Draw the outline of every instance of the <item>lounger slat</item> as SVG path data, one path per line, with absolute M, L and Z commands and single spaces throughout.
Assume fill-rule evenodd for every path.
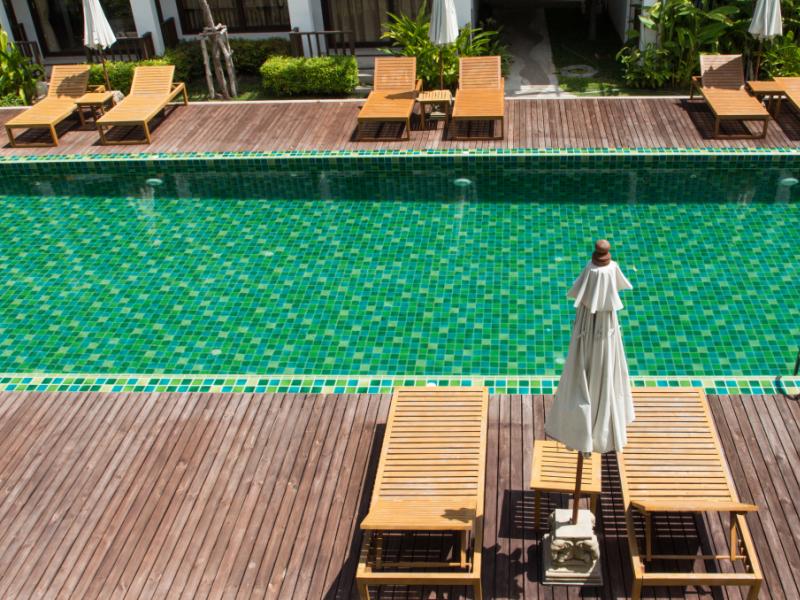
M 748 575 L 723 576 L 707 578 L 705 573 L 682 572 L 653 574 L 646 572 L 652 546 L 650 520 L 653 512 L 698 513 L 713 511 L 739 515 L 757 508 L 740 502 L 730 474 L 704 392 L 700 389 L 682 388 L 669 390 L 637 390 L 633 392 L 636 420 L 629 427 L 628 443 L 624 451 L 617 454 L 634 579 L 631 599 L 638 600 L 644 585 L 665 585 L 686 586 L 702 580 L 711 585 L 741 585 L 750 587 L 752 599 L 756 596 L 761 583 L 761 572 L 753 550 L 746 522 L 740 518 L 731 517 L 730 560 L 744 560 Z M 635 509 L 645 516 L 645 554 L 640 553 L 637 526 L 632 513 Z M 659 408 L 654 412 L 649 411 L 654 406 Z

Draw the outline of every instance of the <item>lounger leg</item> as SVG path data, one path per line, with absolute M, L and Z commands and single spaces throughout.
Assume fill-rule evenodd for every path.
M 85 117 L 83 113 L 83 107 L 78 107 L 77 114 L 78 114 L 80 126 L 83 127 L 85 124 Z
M 645 553 L 645 560 L 650 561 L 652 560 L 652 514 L 648 512 L 644 513 L 645 525 L 645 540 L 646 544 Z
M 50 125 L 49 128 L 52 140 L 54 145 L 57 146 L 59 145 L 59 141 L 56 130 L 54 125 Z
M 463 570 L 466 568 L 467 560 L 467 553 L 468 535 L 466 531 L 462 531 L 460 535 L 460 566 Z
M 738 553 L 738 535 L 736 523 L 736 513 L 730 513 L 730 538 L 729 542 L 730 546 L 730 560 L 735 561 L 737 557 Z
M 713 136 L 718 138 L 719 134 L 720 124 L 720 120 L 717 116 L 715 119 L 714 131 Z
M 483 596 L 482 595 L 482 585 L 480 581 L 477 581 L 477 582 L 473 584 L 473 592 L 474 600 L 482 600 Z
M 11 147 L 16 147 L 16 142 L 14 136 L 12 127 L 6 126 L 6 131 L 8 139 L 9 137 L 9 142 Z
M 632 585 L 631 594 L 631 600 L 641 600 L 642 585 L 641 580 L 635 578 Z
M 185 86 L 185 84 L 182 91 L 183 99 L 183 103 L 185 107 L 189 103 L 187 90 Z
M 590 509 L 592 513 L 595 516 L 595 520 L 597 517 L 598 494 L 592 494 L 590 498 Z
M 405 124 L 406 131 L 405 140 L 410 140 L 411 122 L 411 121 L 409 116 L 406 120 L 406 126 Z
M 757 600 L 760 590 L 761 585 L 761 581 L 758 581 L 750 587 L 747 597 L 747 600 Z
M 765 119 L 763 122 L 763 129 L 760 136 L 758 136 L 762 139 L 766 137 L 769 121 L 769 119 Z
M 369 600 L 369 592 L 367 584 L 363 583 L 358 583 L 357 586 L 360 600 Z
M 151 137 L 149 127 L 147 122 L 144 122 L 143 125 L 145 136 L 145 137 L 147 144 L 151 144 Z
M 107 145 L 107 142 L 105 134 L 105 130 L 103 125 L 97 124 L 96 126 L 98 130 L 102 146 L 103 145 Z
M 539 531 L 541 511 L 541 494 L 539 490 L 535 490 L 534 497 L 534 530 L 538 532 Z
M 504 140 L 504 118 L 501 118 L 500 121 L 500 134 L 498 139 L 502 140 L 503 138 Z

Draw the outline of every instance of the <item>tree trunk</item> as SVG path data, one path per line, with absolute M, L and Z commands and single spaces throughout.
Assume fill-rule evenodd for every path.
M 227 27 L 222 24 L 215 24 L 212 12 L 207 0 L 200 0 L 206 26 L 200 35 L 205 69 L 210 96 L 215 98 L 214 82 L 215 77 L 223 99 L 229 100 L 236 97 L 237 93 L 234 64 L 232 58 L 232 53 L 227 34 Z M 207 48 L 205 41 L 210 41 L 211 49 Z M 223 69 L 223 58 L 225 64 Z

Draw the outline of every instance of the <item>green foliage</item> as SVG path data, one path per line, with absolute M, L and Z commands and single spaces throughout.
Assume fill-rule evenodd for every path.
M 0 106 L 4 107 L 17 106 L 22 106 L 26 105 L 26 101 L 25 101 L 17 94 L 7 94 L 0 97 Z
M 649 44 L 643 52 L 638 46 L 626 46 L 619 52 L 618 57 L 624 68 L 623 78 L 628 85 L 635 88 L 657 89 L 663 87 L 669 83 L 673 74 L 670 54 L 668 50 Z
M 761 62 L 760 76 L 769 78 L 782 76 L 791 77 L 800 76 L 800 48 L 795 41 L 795 35 L 793 31 L 789 31 L 783 36 L 776 39 L 764 47 L 763 56 Z
M 274 56 L 285 56 L 290 54 L 290 45 L 288 41 L 282 38 L 270 38 L 259 40 L 252 40 L 232 38 L 230 43 L 237 75 L 258 75 L 261 66 L 267 58 Z M 176 66 L 176 79 L 185 82 L 203 80 L 205 76 L 202 52 L 199 41 L 183 41 L 173 48 L 166 50 L 164 58 Z
M 688 86 L 692 74 L 698 71 L 699 53 L 722 53 L 743 54 L 748 74 L 753 74 L 757 55 L 762 47 L 748 32 L 755 4 L 752 0 L 726 0 L 723 5 L 714 0 L 658 0 L 641 17 L 642 24 L 657 34 L 662 52 L 650 47 L 641 53 L 635 48 L 624 48 L 617 57 L 625 68 L 625 79 L 632 86 L 641 87 Z M 794 41 L 800 32 L 800 0 L 782 0 L 781 5 L 785 36 L 763 44 L 762 76 L 798 72 L 798 51 Z
M 331 56 L 311 58 L 275 56 L 266 60 L 260 69 L 264 90 L 267 95 L 275 97 L 296 96 L 330 96 L 351 94 L 358 83 L 358 66 L 354 56 Z
M 139 66 L 160 66 L 172 64 L 167 60 L 163 58 L 159 59 L 152 59 L 134 62 L 106 62 L 110 83 L 113 90 L 118 90 L 127 95 L 130 91 L 135 68 Z M 90 76 L 89 81 L 90 85 L 104 85 L 105 81 L 102 64 L 92 64 L 90 68 Z M 176 81 L 181 79 L 175 77 Z
M 454 89 L 457 85 L 458 77 L 458 61 L 460 56 L 480 56 L 501 55 L 504 72 L 507 72 L 511 60 L 510 53 L 500 40 L 500 31 L 468 26 L 462 28 L 455 43 L 442 47 L 437 46 L 430 41 L 429 36 L 430 22 L 424 2 L 415 18 L 405 15 L 389 14 L 389 22 L 385 24 L 382 38 L 392 41 L 392 48 L 386 51 L 396 55 L 413 56 L 417 57 L 417 75 L 423 82 L 423 89 L 439 89 L 440 69 L 440 54 L 444 69 L 444 83 L 446 88 Z
M 36 82 L 44 75 L 43 68 L 39 65 L 33 64 L 13 43 L 9 44 L 8 34 L 0 28 L 0 97 L 6 102 L 10 96 L 18 97 L 20 104 L 29 104 L 36 98 Z

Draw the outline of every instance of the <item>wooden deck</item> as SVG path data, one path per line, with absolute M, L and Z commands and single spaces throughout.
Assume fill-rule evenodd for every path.
M 0 396 L 0 595 L 4 598 L 229 598 L 354 599 L 353 577 L 360 538 L 357 525 L 367 509 L 390 398 L 385 396 L 141 394 L 7 393 Z M 532 439 L 543 437 L 543 414 L 552 398 L 540 396 L 498 396 L 490 400 L 483 580 L 486 597 L 523 599 L 626 598 L 630 577 L 618 478 L 613 461 L 605 460 L 600 517 L 603 540 L 605 588 L 585 591 L 540 586 L 538 537 L 532 528 L 533 494 L 525 489 L 530 478 Z M 759 504 L 761 511 L 747 516 L 766 578 L 760 598 L 800 598 L 800 404 L 780 396 L 710 397 L 712 409 L 740 497 Z M 681 550 L 712 547 L 725 537 L 720 520 L 671 517 L 657 522 L 663 541 Z M 429 598 L 427 590 L 382 590 L 384 598 Z M 650 590 L 659 598 L 685 597 L 681 590 Z M 712 598 L 708 590 L 687 590 L 686 597 Z M 462 598 L 462 590 L 451 590 L 444 598 Z M 740 598 L 737 589 L 715 596 Z
M 585 98 L 557 100 L 506 100 L 506 138 L 501 141 L 450 141 L 441 129 L 420 130 L 419 120 L 415 118 L 410 141 L 398 141 L 400 125 L 390 125 L 368 133 L 387 139 L 379 142 L 353 142 L 357 115 L 361 101 L 245 103 L 197 103 L 172 109 L 166 118 L 157 120 L 151 145 L 101 146 L 92 124 L 79 129 L 76 118 L 66 121 L 59 129 L 61 144 L 56 148 L 11 149 L 4 131 L 0 135 L 0 155 L 138 152 L 320 150 L 342 149 L 469 148 L 661 147 L 795 147 L 800 140 L 800 115 L 785 103 L 778 120 L 771 123 L 765 140 L 712 140 L 713 115 L 703 102 L 664 98 L 658 99 Z M 140 131 L 118 129 L 111 137 L 142 136 Z M 725 123 L 722 133 L 740 133 L 741 124 Z M 0 121 L 4 122 L 20 111 L 0 110 Z M 22 140 L 35 141 L 47 134 L 23 133 Z M 761 127 L 758 123 L 749 123 L 749 129 Z

